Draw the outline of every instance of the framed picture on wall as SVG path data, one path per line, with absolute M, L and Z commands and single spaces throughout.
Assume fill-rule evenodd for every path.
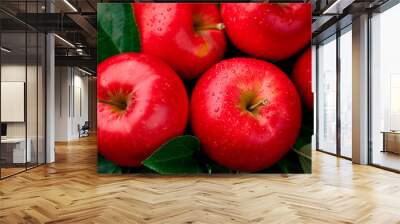
M 293 3 L 285 4 L 263 3 L 98 3 L 98 76 L 97 80 L 98 90 L 97 132 L 98 138 L 98 173 L 206 174 L 271 173 L 311 173 L 311 137 L 313 133 L 313 98 L 311 76 L 311 3 Z
M 1 122 L 24 122 L 25 118 L 24 116 L 25 110 L 25 82 L 21 82 L 13 81 L 12 82 L 6 81 L 1 81 L 1 108 L 3 108 L 1 111 Z

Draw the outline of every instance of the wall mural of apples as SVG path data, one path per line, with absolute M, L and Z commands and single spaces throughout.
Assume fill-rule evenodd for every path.
M 313 95 L 311 85 L 311 4 L 305 3 L 153 3 L 98 3 L 98 113 L 98 172 L 110 174 L 140 173 L 159 174 L 206 174 L 271 173 L 311 173 L 311 138 L 313 131 Z

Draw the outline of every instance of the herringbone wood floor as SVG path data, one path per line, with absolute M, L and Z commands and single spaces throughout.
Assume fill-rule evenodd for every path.
M 0 181 L 0 223 L 158 223 L 308 223 L 400 223 L 400 175 L 367 166 L 352 165 L 351 162 L 318 152 L 313 153 L 313 175 L 254 175 L 206 177 L 100 176 L 96 174 L 96 142 L 94 137 L 79 141 L 57 145 L 57 163 L 40 167 L 10 178 Z

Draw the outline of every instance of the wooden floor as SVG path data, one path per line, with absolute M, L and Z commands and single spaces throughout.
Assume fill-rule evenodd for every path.
M 21 172 L 25 171 L 27 169 L 24 167 L 22 168 L 0 168 L 1 170 L 1 174 L 2 176 L 0 177 L 5 177 Z
M 373 162 L 376 164 L 387 167 L 397 170 L 400 170 L 400 154 L 396 154 L 391 152 L 382 152 L 378 150 L 375 150 L 373 153 Z
M 279 175 L 252 175 L 208 177 L 100 176 L 96 174 L 96 142 L 94 138 L 87 138 L 81 141 L 57 145 L 57 163 L 37 168 L 0 181 L 0 223 L 156 223 L 211 223 L 215 224 L 224 223 L 369 223 L 377 224 L 400 223 L 400 175 L 368 166 L 353 165 L 348 161 L 318 152 L 313 153 L 313 175 L 291 175 L 287 177 Z

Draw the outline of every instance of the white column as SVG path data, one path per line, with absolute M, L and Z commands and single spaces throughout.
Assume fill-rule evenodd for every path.
M 47 50 L 46 55 L 47 59 L 46 76 L 47 91 L 46 92 L 47 102 L 46 115 L 47 115 L 46 119 L 47 123 L 46 128 L 46 141 L 47 145 L 46 152 L 46 163 L 51 163 L 55 161 L 55 147 L 54 143 L 55 129 L 55 69 L 54 71 L 55 63 L 55 57 L 54 50 L 55 46 L 54 39 L 54 34 L 47 34 L 46 39 Z
M 353 64 L 352 68 L 353 72 L 352 89 L 353 98 L 352 103 L 352 159 L 354 163 L 363 164 L 368 164 L 368 15 L 364 14 L 357 18 L 353 19 L 352 30 L 353 31 L 352 38 L 352 47 L 353 52 L 352 59 Z
M 55 130 L 55 47 L 54 34 L 50 33 L 46 35 L 46 163 L 50 163 L 55 162 L 55 146 L 54 142 Z M 54 7 L 51 1 L 46 1 L 47 12 L 54 12 Z

